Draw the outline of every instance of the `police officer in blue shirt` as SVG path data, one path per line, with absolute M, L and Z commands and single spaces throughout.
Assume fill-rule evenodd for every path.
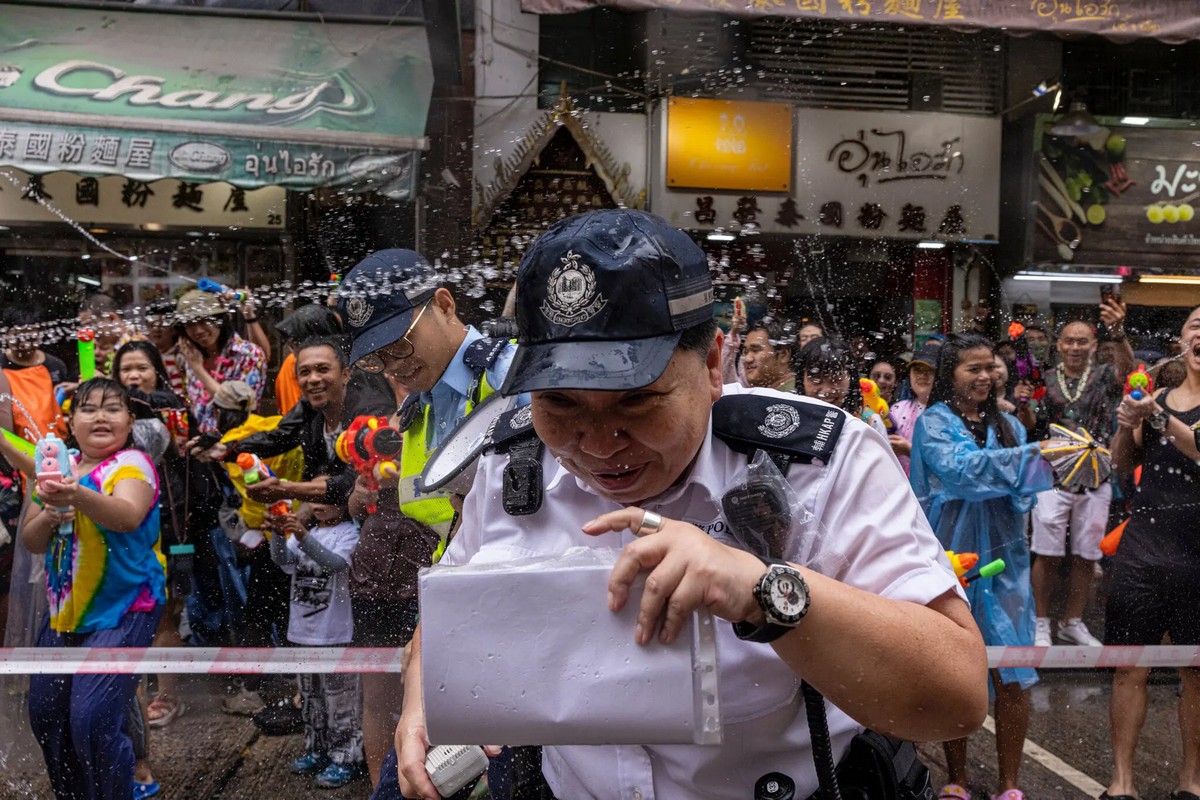
M 507 339 L 488 338 L 459 319 L 455 299 L 441 281 L 439 274 L 420 254 L 408 249 L 387 249 L 369 255 L 347 274 L 340 287 L 338 310 L 352 338 L 351 362 L 368 373 L 385 373 L 410 392 L 400 413 L 404 439 L 399 478 L 400 509 L 405 515 L 436 530 L 443 541 L 432 557 L 437 560 L 448 538 L 455 515 L 448 492 L 421 492 L 416 483 L 429 458 L 461 420 L 500 388 L 514 356 L 515 345 Z M 400 798 L 394 751 L 383 760 L 380 783 L 373 797 L 381 800 Z M 499 777 L 506 777 L 507 769 L 501 765 L 492 771 Z

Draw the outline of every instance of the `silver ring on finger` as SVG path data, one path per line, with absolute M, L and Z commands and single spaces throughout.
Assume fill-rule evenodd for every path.
M 644 515 L 636 533 L 640 536 L 655 533 L 661 529 L 663 522 L 663 518 L 660 514 L 650 511 L 644 511 Z

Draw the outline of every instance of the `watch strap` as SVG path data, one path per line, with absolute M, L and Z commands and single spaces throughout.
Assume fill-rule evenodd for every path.
M 756 626 L 748 622 L 743 621 L 733 623 L 733 629 L 736 636 L 741 640 L 759 643 L 769 643 L 783 636 L 795 628 L 765 622 L 761 625 Z

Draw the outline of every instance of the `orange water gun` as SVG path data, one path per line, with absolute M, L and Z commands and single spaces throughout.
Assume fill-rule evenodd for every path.
M 402 447 L 402 434 L 398 429 L 389 425 L 386 417 L 360 416 L 355 418 L 335 442 L 335 453 L 344 462 L 352 466 L 365 480 L 370 491 L 378 491 L 381 480 L 399 474 L 397 459 Z M 377 510 L 376 504 L 371 504 L 366 511 L 372 514 Z
M 1100 548 L 1103 555 L 1111 557 L 1115 555 L 1119 546 L 1122 537 L 1130 519 L 1128 517 L 1103 537 L 1100 543 Z M 1134 485 L 1136 486 L 1140 484 L 1142 473 L 1142 466 L 1137 466 L 1134 471 Z
M 859 383 L 864 407 L 881 417 L 888 431 L 893 431 L 894 423 L 890 417 L 890 410 L 887 401 L 883 398 L 875 381 L 869 378 L 860 378 Z
M 975 553 L 958 553 L 947 549 L 946 554 L 949 559 L 954 572 L 960 583 L 965 588 L 971 582 L 979 578 L 988 578 L 1000 573 L 1005 569 L 1006 565 L 1003 559 L 997 559 L 980 567 L 975 574 L 969 574 L 977 566 L 979 559 L 979 555 Z
M 276 477 L 270 466 L 257 455 L 247 452 L 239 453 L 235 462 L 243 471 L 243 480 L 246 486 L 250 486 L 268 478 Z
M 1125 394 L 1135 400 L 1139 400 L 1152 394 L 1155 390 L 1153 378 L 1147 373 L 1145 363 L 1140 363 L 1137 369 L 1129 373 L 1125 385 Z

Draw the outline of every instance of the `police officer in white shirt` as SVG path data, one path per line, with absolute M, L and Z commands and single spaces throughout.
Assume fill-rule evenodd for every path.
M 695 798 L 809 797 L 818 787 L 802 681 L 826 696 L 833 759 L 841 762 L 863 728 L 902 739 L 932 741 L 961 738 L 980 726 L 987 708 L 986 653 L 959 586 L 886 441 L 830 404 L 769 390 L 721 386 L 721 338 L 712 319 L 712 288 L 705 255 L 689 237 L 648 213 L 607 209 L 570 218 L 550 228 L 525 257 L 517 278 L 519 349 L 502 392 L 532 392 L 532 412 L 512 412 L 532 430 L 481 458 L 458 532 L 441 562 L 450 566 L 556 554 L 578 545 L 622 550 L 610 578 L 608 606 L 615 611 L 626 604 L 635 576 L 649 573 L 632 637 L 641 645 L 674 640 L 686 618 L 702 604 L 723 620 L 718 633 L 723 745 L 543 747 L 543 771 L 557 798 Z M 423 764 L 427 747 L 420 679 L 420 628 L 411 645 L 404 709 L 395 737 L 405 797 L 437 798 Z M 926 785 L 908 796 L 933 796 Z

